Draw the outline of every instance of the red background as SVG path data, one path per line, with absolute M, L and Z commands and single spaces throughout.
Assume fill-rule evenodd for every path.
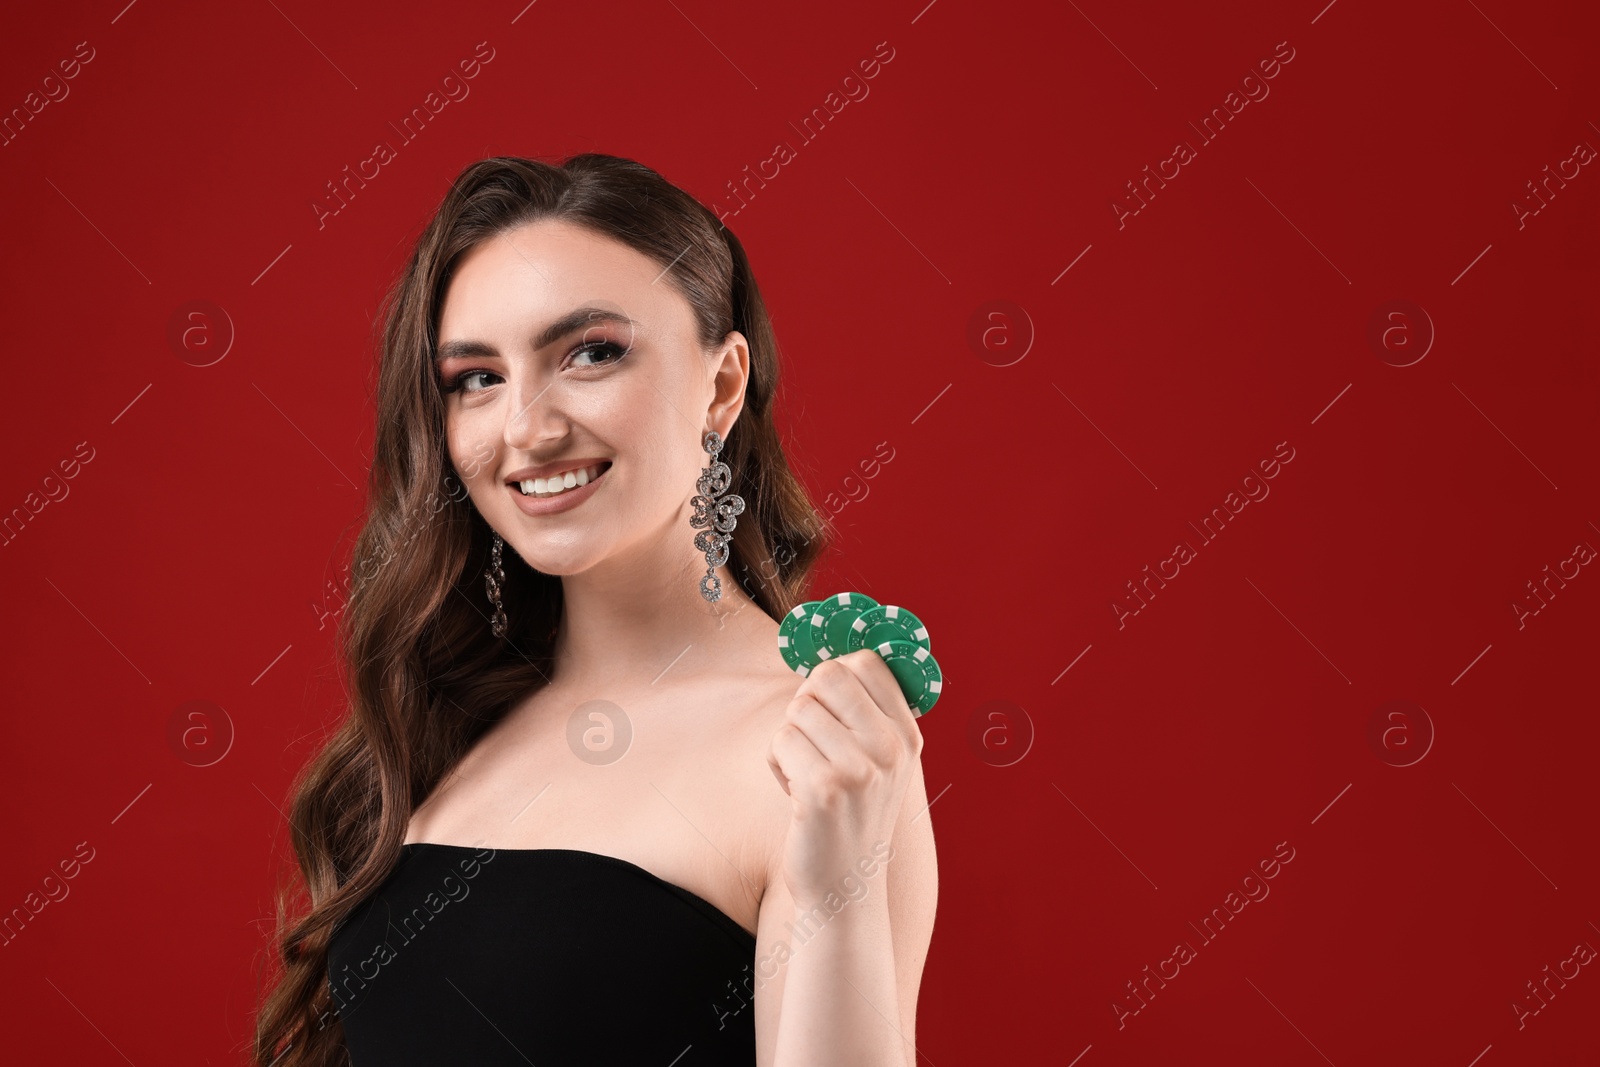
M 608 151 L 645 161 L 720 211 L 737 207 L 726 186 L 787 141 L 796 154 L 729 222 L 749 248 L 786 360 L 781 415 L 796 466 L 845 534 L 816 585 L 908 605 L 927 621 L 950 685 L 922 727 L 941 862 L 941 904 L 919 1005 L 922 1062 L 1392 1064 L 1501 1065 L 1594 1062 L 1600 977 L 1587 965 L 1520 1026 L 1512 1005 L 1581 943 L 1600 947 L 1600 863 L 1595 853 L 1595 654 L 1600 582 L 1587 565 L 1521 625 L 1512 605 L 1581 544 L 1600 547 L 1594 448 L 1598 174 L 1590 163 L 1518 222 L 1528 183 L 1600 138 L 1593 16 L 1553 3 L 1078 5 L 937 3 L 760 5 L 704 0 L 628 5 L 454 3 L 439 11 L 290 0 L 237 7 L 114 2 L 5 15 L 0 108 L 18 107 L 86 40 L 95 56 L 0 152 L 10 364 L 1 509 L 69 490 L 7 533 L 0 568 L 8 619 L 5 809 L 10 813 L 0 909 L 17 908 L 82 841 L 94 858 L 0 953 L 8 1059 L 81 1063 L 240 1063 L 265 955 L 289 782 L 341 709 L 330 624 L 370 453 L 373 319 L 379 297 L 455 173 L 478 157 Z M 486 40 L 495 56 L 410 144 L 390 128 Z M 1208 545 L 1190 530 L 1283 441 L 1295 456 Z M 1192 929 L 1284 841 L 1295 856 L 1210 944 Z M 894 56 L 809 144 L 793 128 L 883 42 Z M 1192 129 L 1282 43 L 1294 54 L 1210 144 Z M 319 229 L 314 203 L 382 138 L 398 155 Z M 1183 539 L 1198 555 L 1121 626 L 1112 604 Z M 1197 155 L 1120 226 L 1112 204 L 1183 139 Z M 1183 939 L 1198 955 L 1121 1026 L 1114 1006 Z M 213 701 L 210 738 L 173 740 L 169 725 L 188 700 Z M 1376 745 L 1368 726 L 1394 700 L 1421 706 Z M 220 307 L 184 345 L 169 334 L 197 299 Z M 1395 299 L 1414 309 L 1375 347 L 1368 326 Z M 94 451 L 70 480 L 50 477 L 82 441 Z M 983 319 L 989 301 L 1008 301 L 1026 314 Z

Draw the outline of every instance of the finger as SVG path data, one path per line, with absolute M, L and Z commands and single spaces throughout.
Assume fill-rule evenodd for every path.
M 860 649 L 838 658 L 838 662 L 854 673 L 879 710 L 902 729 L 917 730 L 916 715 L 911 709 L 896 677 L 882 657 L 874 649 Z
M 775 732 L 770 748 L 768 761 L 775 774 L 782 775 L 785 792 L 792 796 L 791 784 L 795 778 L 821 770 L 826 763 L 826 759 L 801 729 L 786 722 Z
M 775 779 L 786 794 L 790 794 L 789 780 L 782 771 L 780 765 L 769 748 L 767 764 Z
M 796 692 L 796 699 L 806 696 L 814 697 L 845 727 L 863 734 L 869 734 L 880 725 L 881 713 L 871 705 L 875 702 L 873 694 L 863 683 L 860 673 L 844 662 L 857 653 L 849 653 L 844 656 L 831 658 L 815 666 Z
M 856 757 L 862 747 L 861 735 L 853 731 L 839 719 L 835 711 L 812 694 L 800 694 L 791 701 L 785 712 L 786 721 L 798 728 L 828 763 L 842 764 Z M 865 693 L 850 692 L 847 698 L 859 701 L 868 699 Z

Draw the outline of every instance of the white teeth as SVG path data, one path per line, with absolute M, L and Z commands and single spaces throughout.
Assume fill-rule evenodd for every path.
M 547 478 L 537 478 L 525 480 L 519 483 L 520 490 L 526 495 L 535 496 L 552 496 L 573 488 L 585 485 L 598 477 L 603 465 L 597 464 L 590 467 L 569 471 Z

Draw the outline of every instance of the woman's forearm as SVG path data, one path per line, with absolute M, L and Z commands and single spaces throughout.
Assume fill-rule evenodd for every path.
M 821 900 L 809 909 L 796 905 L 791 919 L 793 939 L 782 995 L 774 1067 L 906 1067 L 914 1064 L 914 1051 L 900 1033 L 898 994 L 886 886 L 869 884 L 866 894 L 857 901 L 834 894 L 833 904 L 845 903 L 834 912 Z

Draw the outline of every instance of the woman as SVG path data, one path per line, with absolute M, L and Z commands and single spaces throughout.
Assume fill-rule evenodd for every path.
M 785 461 L 773 420 L 778 351 L 742 244 L 703 206 L 644 165 L 588 153 L 560 164 L 496 157 L 465 168 L 425 231 L 387 303 L 368 517 L 355 547 L 355 588 L 339 623 L 352 712 L 298 784 L 290 822 L 310 910 L 292 920 L 280 905 L 281 979 L 259 1013 L 254 1054 L 259 1065 L 459 1063 L 914 1064 L 915 1003 L 935 913 L 937 876 L 916 720 L 884 662 L 869 649 L 826 660 L 802 680 L 777 653 L 778 620 L 799 602 L 820 548 L 813 509 Z

